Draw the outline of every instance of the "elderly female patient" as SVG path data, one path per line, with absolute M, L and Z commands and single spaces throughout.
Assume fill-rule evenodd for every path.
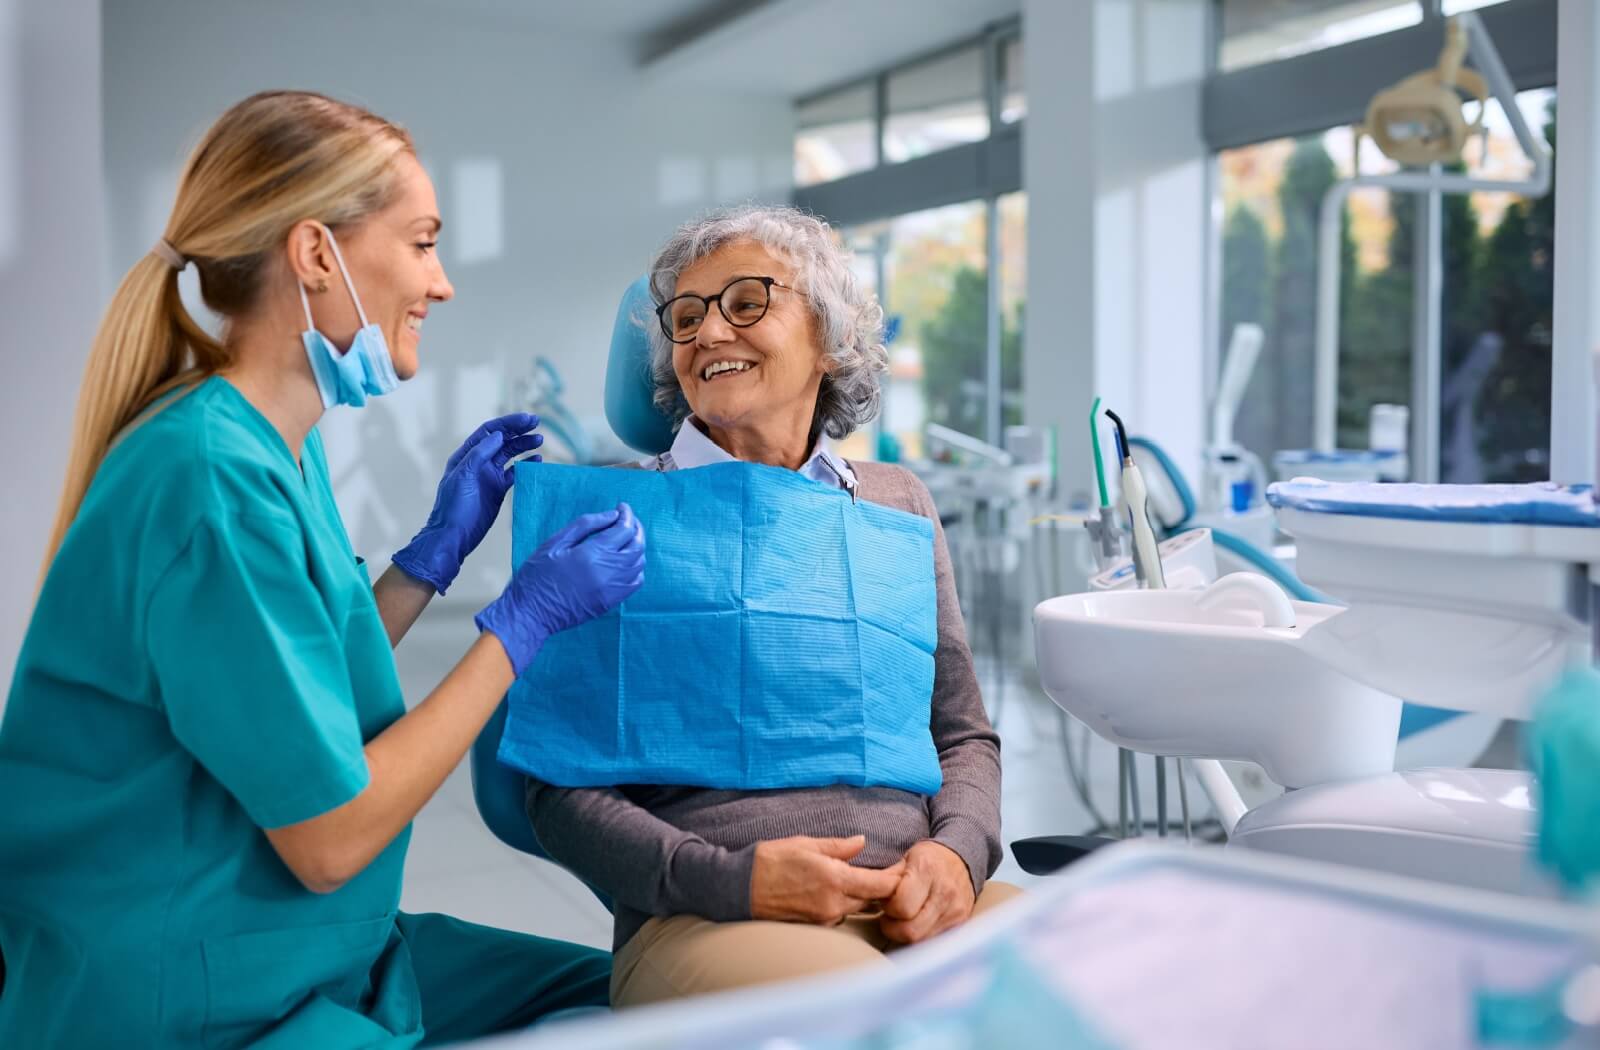
M 670 451 L 639 465 L 645 469 L 678 470 L 737 459 L 791 469 L 821 483 L 853 490 L 855 496 L 932 520 L 937 631 L 930 727 L 944 779 L 931 798 L 892 788 L 847 786 L 743 792 L 668 786 L 568 789 L 531 781 L 527 805 L 539 840 L 554 858 L 613 898 L 615 910 L 613 1004 L 630 1005 L 795 977 L 881 960 L 887 950 L 927 939 L 1018 892 L 1013 886 L 985 882 L 1001 859 L 999 746 L 984 710 L 965 637 L 947 549 L 930 496 L 916 477 L 898 466 L 844 460 L 829 450 L 825 437 L 842 438 L 876 415 L 885 361 L 881 308 L 858 284 L 824 223 L 791 209 L 743 207 L 680 227 L 653 262 L 650 287 L 659 307 L 651 323 L 656 402 L 682 422 Z

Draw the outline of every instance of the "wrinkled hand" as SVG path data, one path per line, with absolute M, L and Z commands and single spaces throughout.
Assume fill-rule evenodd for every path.
M 531 432 L 538 426 L 539 417 L 526 413 L 513 413 L 483 423 L 448 459 L 428 521 L 407 546 L 395 554 L 392 562 L 413 578 L 430 584 L 440 594 L 444 594 L 459 572 L 466 557 L 476 548 L 496 519 L 505 496 L 514 483 L 515 472 L 507 469 L 508 461 L 543 445 L 543 436 Z
M 798 836 L 761 842 L 756 846 L 751 885 L 751 908 L 752 918 L 835 926 L 850 915 L 865 910 L 870 902 L 885 899 L 894 893 L 904 870 L 904 861 L 885 869 L 860 868 L 847 863 L 866 847 L 866 837 L 859 835 L 848 838 L 817 838 Z
M 640 588 L 644 578 L 644 531 L 630 507 L 621 502 L 615 510 L 581 516 L 550 537 L 519 567 L 500 598 L 480 612 L 474 620 L 481 631 L 492 633 L 500 640 L 516 674 L 520 677 L 549 636 L 605 614 Z
M 903 944 L 917 943 L 962 923 L 971 916 L 975 903 L 975 892 L 966 863 L 951 849 L 930 839 L 913 845 L 904 858 L 905 874 L 893 895 L 884 903 L 880 929 L 888 940 Z

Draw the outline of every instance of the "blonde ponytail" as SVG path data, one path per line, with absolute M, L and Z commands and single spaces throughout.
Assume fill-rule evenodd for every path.
M 186 165 L 164 240 L 179 256 L 196 264 L 206 305 L 228 320 L 243 315 L 255 305 L 267 265 L 296 222 L 311 218 L 332 226 L 356 221 L 386 204 L 393 192 L 392 160 L 413 148 L 406 131 L 361 108 L 307 92 L 265 92 L 236 104 L 208 131 Z M 207 377 L 233 363 L 229 349 L 195 322 L 180 299 L 177 269 L 156 254 L 147 254 L 127 272 L 107 308 L 88 357 L 77 406 L 66 477 L 43 567 L 47 571 L 78 513 L 95 474 L 117 435 L 163 394 Z

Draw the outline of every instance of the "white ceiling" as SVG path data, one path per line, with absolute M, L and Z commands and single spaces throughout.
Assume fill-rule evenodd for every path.
M 799 97 L 971 36 L 988 24 L 1019 15 L 1021 0 L 773 0 L 738 18 L 684 42 L 647 62 L 647 68 L 667 83 L 727 88 Z
M 986 24 L 1019 15 L 1021 0 L 411 0 L 420 9 L 449 13 L 450 18 L 482 18 L 522 28 L 613 37 L 634 50 L 647 70 L 664 84 L 692 85 L 795 97 L 817 91 L 979 32 Z

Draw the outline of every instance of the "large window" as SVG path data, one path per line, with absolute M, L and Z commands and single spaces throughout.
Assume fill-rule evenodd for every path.
M 884 160 L 892 163 L 923 156 L 958 144 L 982 141 L 990 131 L 985 89 L 985 59 L 982 45 L 973 45 L 892 73 L 887 77 L 887 117 L 884 128 Z
M 797 205 L 827 217 L 854 255 L 857 276 L 877 291 L 888 319 L 890 367 L 883 386 L 883 410 L 872 433 L 851 436 L 846 455 L 917 458 L 923 454 L 925 425 L 934 422 L 1000 445 L 1007 425 L 1021 423 L 1021 327 L 1023 314 L 1026 201 L 1020 187 L 1020 125 L 1026 110 L 1019 29 L 1014 25 L 987 30 L 982 36 L 797 104 Z
M 1553 194 L 1531 201 L 1504 192 L 1442 196 L 1442 323 L 1438 478 L 1448 482 L 1535 480 L 1549 476 Z M 1268 337 L 1238 422 L 1237 438 L 1268 461 L 1278 449 L 1309 447 L 1312 396 L 1318 211 L 1325 192 L 1341 177 L 1394 170 L 1367 139 L 1358 158 L 1350 128 L 1247 146 L 1219 154 L 1220 189 L 1224 211 L 1220 316 L 1223 346 L 1236 323 L 1260 323 Z M 1416 350 L 1418 196 L 1365 189 L 1351 196 L 1341 232 L 1341 323 L 1338 413 L 1340 447 L 1366 448 L 1373 404 L 1412 405 Z M 1468 145 L 1466 160 L 1473 172 L 1505 180 L 1525 176 L 1529 170 L 1503 113 L 1490 105 L 1487 142 Z M 1531 126 L 1554 141 L 1554 92 L 1536 89 L 1519 95 L 1519 105 Z
M 1271 141 L 1224 152 L 1219 156 L 1220 186 L 1225 216 L 1222 245 L 1221 342 L 1226 347 L 1236 324 L 1261 324 L 1267 337 L 1236 423 L 1236 439 L 1270 463 L 1276 450 L 1311 447 L 1314 386 L 1318 217 L 1322 198 L 1334 183 L 1355 173 L 1354 138 L 1348 127 L 1300 138 Z M 1409 403 L 1411 316 L 1409 253 L 1390 254 L 1393 223 L 1387 191 L 1361 191 L 1351 196 L 1341 234 L 1341 319 L 1363 314 L 1365 303 L 1353 286 L 1364 281 L 1365 298 L 1387 298 L 1390 307 L 1364 325 L 1341 324 L 1341 351 L 1361 340 L 1363 357 L 1382 362 L 1388 370 L 1370 369 L 1357 398 Z M 1365 151 L 1361 171 L 1381 170 L 1384 164 Z M 1341 417 L 1355 410 L 1348 404 L 1341 404 Z
M 889 343 L 890 371 L 884 385 L 884 405 L 879 428 L 890 440 L 887 446 L 908 458 L 921 457 L 923 428 L 927 422 L 940 423 L 969 434 L 980 435 L 984 432 L 984 367 L 987 332 L 987 235 L 984 203 L 971 202 L 909 214 L 851 230 L 849 240 L 881 252 L 883 281 L 880 296 L 893 337 Z
M 923 427 L 931 421 L 980 438 L 989 432 L 989 289 L 988 206 L 981 200 L 912 213 L 848 229 L 842 239 L 854 254 L 857 273 L 878 289 L 890 332 L 890 370 L 884 384 L 884 404 L 879 423 L 887 447 L 910 459 L 923 455 Z M 1025 307 L 1026 195 L 1017 191 L 996 200 L 998 289 L 1000 336 L 1000 427 L 1022 423 L 1021 336 Z
M 1020 37 L 1007 40 L 999 53 L 1001 93 L 999 118 L 1002 123 L 1009 124 L 1021 120 L 1026 114 L 1026 95 L 1024 91 L 1022 42 Z
M 840 178 L 873 167 L 877 162 L 876 123 L 876 93 L 872 84 L 864 84 L 796 106 L 795 185 L 807 186 Z
M 1231 70 L 1295 56 L 1378 35 L 1420 23 L 1425 15 L 1421 0 L 1219 0 L 1219 68 Z
M 1441 396 L 1441 480 L 1458 482 L 1543 480 L 1550 477 L 1553 277 L 1555 192 L 1532 200 L 1506 193 L 1480 193 L 1445 204 L 1445 323 Z M 1488 169 L 1501 177 L 1525 177 L 1529 171 L 1502 113 L 1492 104 L 1489 110 Z M 1555 91 L 1522 92 L 1517 101 L 1530 127 L 1555 144 Z

